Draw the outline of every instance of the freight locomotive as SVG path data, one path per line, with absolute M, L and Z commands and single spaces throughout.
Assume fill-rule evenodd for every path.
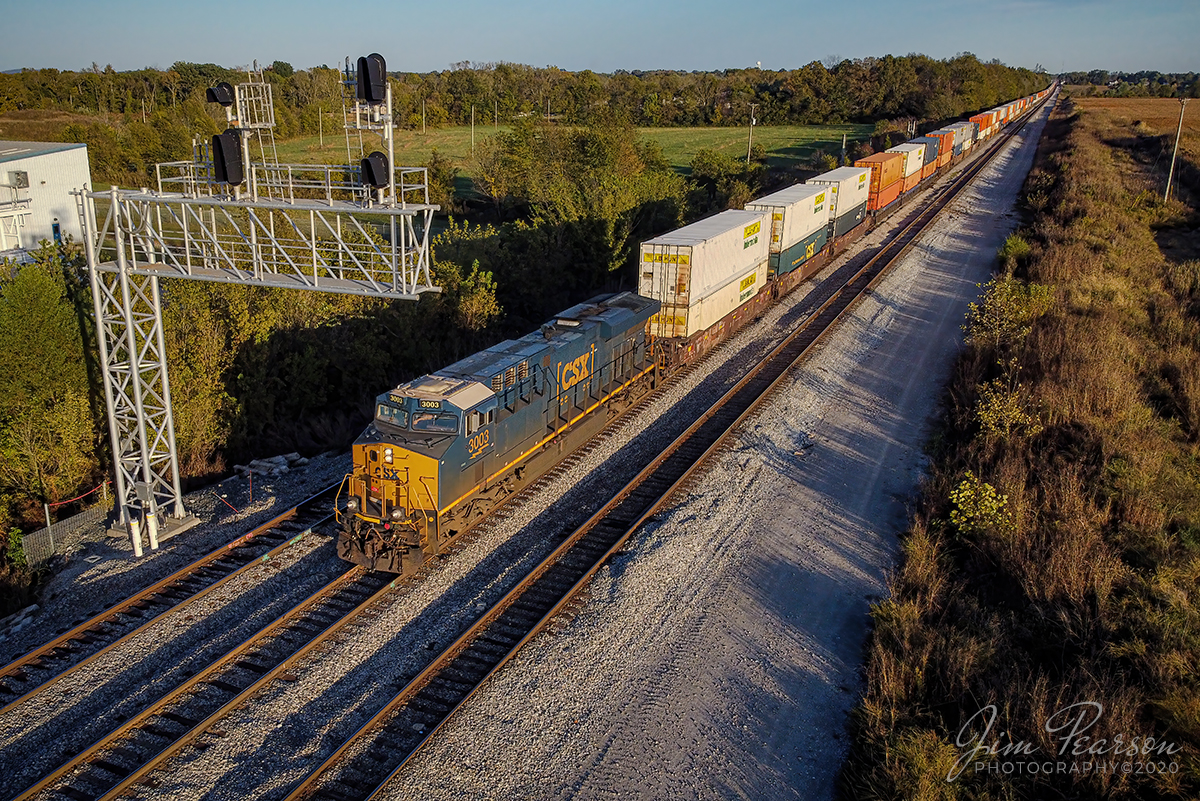
M 627 405 L 656 367 L 648 345 L 647 322 L 659 309 L 659 302 L 628 292 L 594 299 L 562 312 L 536 332 L 492 347 L 431 374 L 401 385 L 377 397 L 374 420 L 353 445 L 353 472 L 344 480 L 345 508 L 338 549 L 339 557 L 383 572 L 409 573 L 440 550 L 467 524 L 485 512 L 489 506 L 543 472 L 580 438 L 592 435 L 609 416 Z
M 339 557 L 378 571 L 412 573 L 497 502 L 539 476 L 647 390 L 659 374 L 697 358 L 821 266 L 843 245 L 897 206 L 897 202 L 1050 93 L 1050 89 L 975 117 L 789 188 L 645 242 L 640 250 L 638 292 L 601 296 L 562 312 L 534 333 L 496 345 L 434 373 L 396 387 L 377 397 L 374 420 L 353 445 L 353 468 L 339 492 Z

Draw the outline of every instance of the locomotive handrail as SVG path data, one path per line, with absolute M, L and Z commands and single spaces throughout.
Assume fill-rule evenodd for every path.
M 337 492 L 335 495 L 334 504 L 334 512 L 335 522 L 340 525 L 342 523 L 339 511 L 339 500 L 342 489 L 352 477 L 352 473 L 348 473 L 343 478 L 339 484 Z

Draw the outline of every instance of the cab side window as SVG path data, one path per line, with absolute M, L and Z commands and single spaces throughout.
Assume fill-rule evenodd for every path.
M 496 411 L 495 409 L 490 409 L 485 412 L 480 410 L 473 410 L 467 414 L 466 431 L 467 436 L 471 436 L 481 428 L 494 422 Z

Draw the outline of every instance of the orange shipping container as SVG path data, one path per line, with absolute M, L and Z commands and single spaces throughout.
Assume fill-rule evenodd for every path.
M 954 132 L 950 130 L 934 132 L 928 135 L 938 137 L 942 140 L 939 148 L 938 163 L 939 169 L 945 166 L 951 162 L 954 156 Z
M 921 173 L 921 179 L 924 180 L 932 176 L 937 171 L 938 165 L 937 159 L 925 165 L 924 166 Z
M 883 208 L 896 201 L 900 194 L 902 187 L 902 182 L 896 181 L 889 186 L 884 188 L 881 192 L 870 192 L 868 198 L 868 210 L 874 211 Z
M 917 187 L 921 180 L 921 172 L 917 172 L 903 179 L 903 185 L 902 192 L 906 193 Z
M 895 153 L 877 153 L 856 161 L 854 167 L 869 168 L 871 172 L 870 193 L 877 193 L 902 179 L 904 170 L 905 158 L 903 154 Z

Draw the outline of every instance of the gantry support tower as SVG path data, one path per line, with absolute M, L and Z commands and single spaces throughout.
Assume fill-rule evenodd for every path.
M 435 206 L 429 204 L 425 168 L 393 168 L 389 158 L 384 181 L 377 174 L 379 165 L 286 165 L 275 161 L 273 141 L 263 137 L 274 123 L 270 87 L 255 70 L 247 82 L 232 88 L 238 116 L 226 115 L 243 145 L 244 179 L 236 185 L 218 182 L 208 148 L 197 143 L 194 160 L 157 166 L 158 188 L 78 193 L 93 300 L 115 472 L 116 501 L 121 525 L 130 533 L 135 555 L 141 556 L 143 531 L 154 550 L 162 532 L 176 533 L 194 522 L 185 509 L 180 483 L 162 319 L 162 277 L 362 295 L 386 299 L 417 300 L 422 293 L 440 291 L 430 279 L 429 232 Z M 354 129 L 381 132 L 391 153 L 392 116 L 390 87 L 384 104 L 352 98 L 345 118 Z M 249 137 L 258 135 L 262 162 L 251 161 Z

